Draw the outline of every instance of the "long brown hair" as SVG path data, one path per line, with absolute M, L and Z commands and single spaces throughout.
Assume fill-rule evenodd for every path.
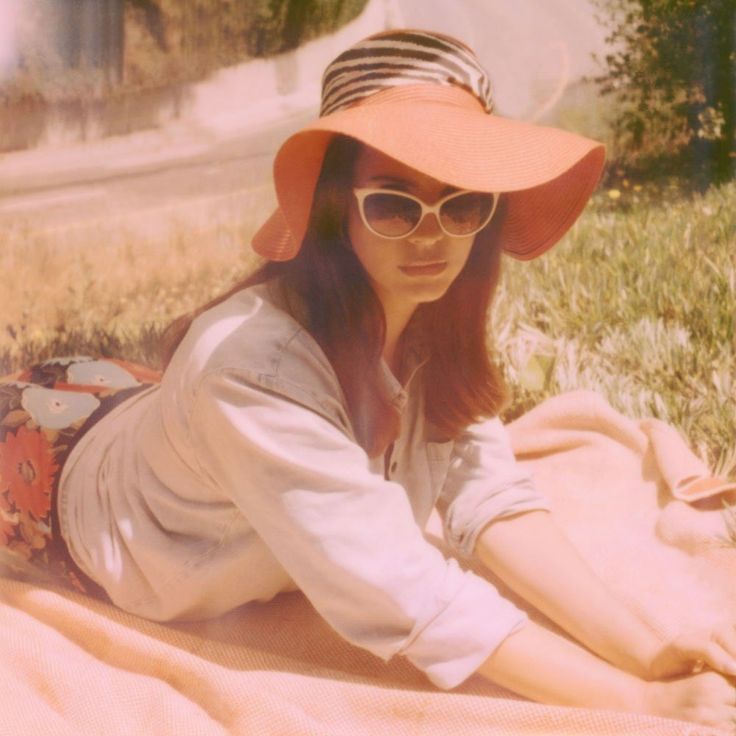
M 399 433 L 399 413 L 383 386 L 380 363 L 386 330 L 383 309 L 351 247 L 347 232 L 347 216 L 354 167 L 362 144 L 346 136 L 335 136 L 328 145 L 315 191 L 309 224 L 299 254 L 289 262 L 269 262 L 214 300 L 171 324 L 163 337 L 167 363 L 195 317 L 242 289 L 280 276 L 286 292 L 306 307 L 305 326 L 326 354 L 341 384 L 357 440 L 371 457 L 381 455 Z M 412 319 L 428 352 L 428 360 L 422 369 L 426 415 L 441 437 L 454 438 L 469 424 L 499 412 L 507 399 L 501 371 L 490 361 L 486 320 L 500 273 L 500 248 L 495 234 L 503 214 L 503 197 L 491 223 L 476 236 L 467 264 L 441 299 L 420 306 Z

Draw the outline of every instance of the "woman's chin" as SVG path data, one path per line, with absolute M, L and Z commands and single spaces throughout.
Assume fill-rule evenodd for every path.
M 417 305 L 436 301 L 442 298 L 447 291 L 451 283 L 444 281 L 440 283 L 415 283 L 411 289 L 407 289 L 407 296 L 411 301 Z

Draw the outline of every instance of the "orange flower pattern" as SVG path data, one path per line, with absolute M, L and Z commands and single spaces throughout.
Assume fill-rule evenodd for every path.
M 2 497 L 0 497 L 0 546 L 4 547 L 9 545 L 10 541 L 14 535 L 15 527 L 11 519 L 8 519 L 2 508 Z
M 59 533 L 55 505 L 55 498 L 64 461 L 75 444 L 90 427 L 121 402 L 159 382 L 160 373 L 144 367 L 118 360 L 95 359 L 84 356 L 50 360 L 0 380 L 0 545 L 5 551 L 51 575 L 60 583 L 76 590 L 105 597 L 105 593 L 75 565 Z
M 20 426 L 16 433 L 9 432 L 0 444 L 0 491 L 7 499 L 11 499 L 16 511 L 28 514 L 37 521 L 46 520 L 50 509 L 50 492 L 55 475 L 59 469 L 52 447 L 42 432 L 30 430 L 25 426 Z

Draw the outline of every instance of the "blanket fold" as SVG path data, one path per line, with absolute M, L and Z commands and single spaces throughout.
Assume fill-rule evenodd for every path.
M 102 734 L 209 735 L 311 734 L 322 736 L 413 734 L 424 736 L 538 734 L 705 736 L 713 731 L 682 722 L 617 712 L 553 707 L 530 702 L 474 676 L 452 692 L 439 691 L 401 658 L 385 663 L 339 639 L 299 593 L 282 594 L 269 603 L 247 605 L 213 621 L 168 625 L 144 621 L 99 601 L 7 577 L 0 580 L 0 679 L 3 684 L 0 715 L 2 733 L 80 735 Z M 621 416 L 594 392 L 574 392 L 550 399 L 509 425 L 515 453 L 550 499 L 555 516 L 591 565 L 625 603 L 648 618 L 664 634 L 689 625 L 704 625 L 727 616 L 736 621 L 736 548 L 722 506 L 736 501 L 736 482 L 714 477 L 673 428 L 655 420 L 638 421 Z

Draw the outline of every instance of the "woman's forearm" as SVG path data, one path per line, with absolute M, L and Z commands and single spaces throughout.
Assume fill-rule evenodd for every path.
M 647 712 L 648 708 L 646 701 L 646 682 L 618 669 L 573 643 L 530 621 L 504 641 L 478 670 L 479 674 L 517 693 L 539 702 L 559 705 Z
M 713 671 L 664 682 L 648 682 L 617 668 L 564 638 L 528 620 L 519 630 L 506 638 L 478 669 L 478 673 L 498 684 L 536 701 L 552 705 L 628 711 L 695 722 L 719 728 L 732 726 L 736 717 L 735 701 L 732 683 Z
M 546 512 L 531 512 L 490 523 L 482 533 L 476 547 L 476 553 L 486 566 L 496 574 L 516 592 L 587 647 L 610 662 L 640 676 L 647 676 L 649 662 L 663 644 L 653 631 L 614 596 L 592 570 Z

